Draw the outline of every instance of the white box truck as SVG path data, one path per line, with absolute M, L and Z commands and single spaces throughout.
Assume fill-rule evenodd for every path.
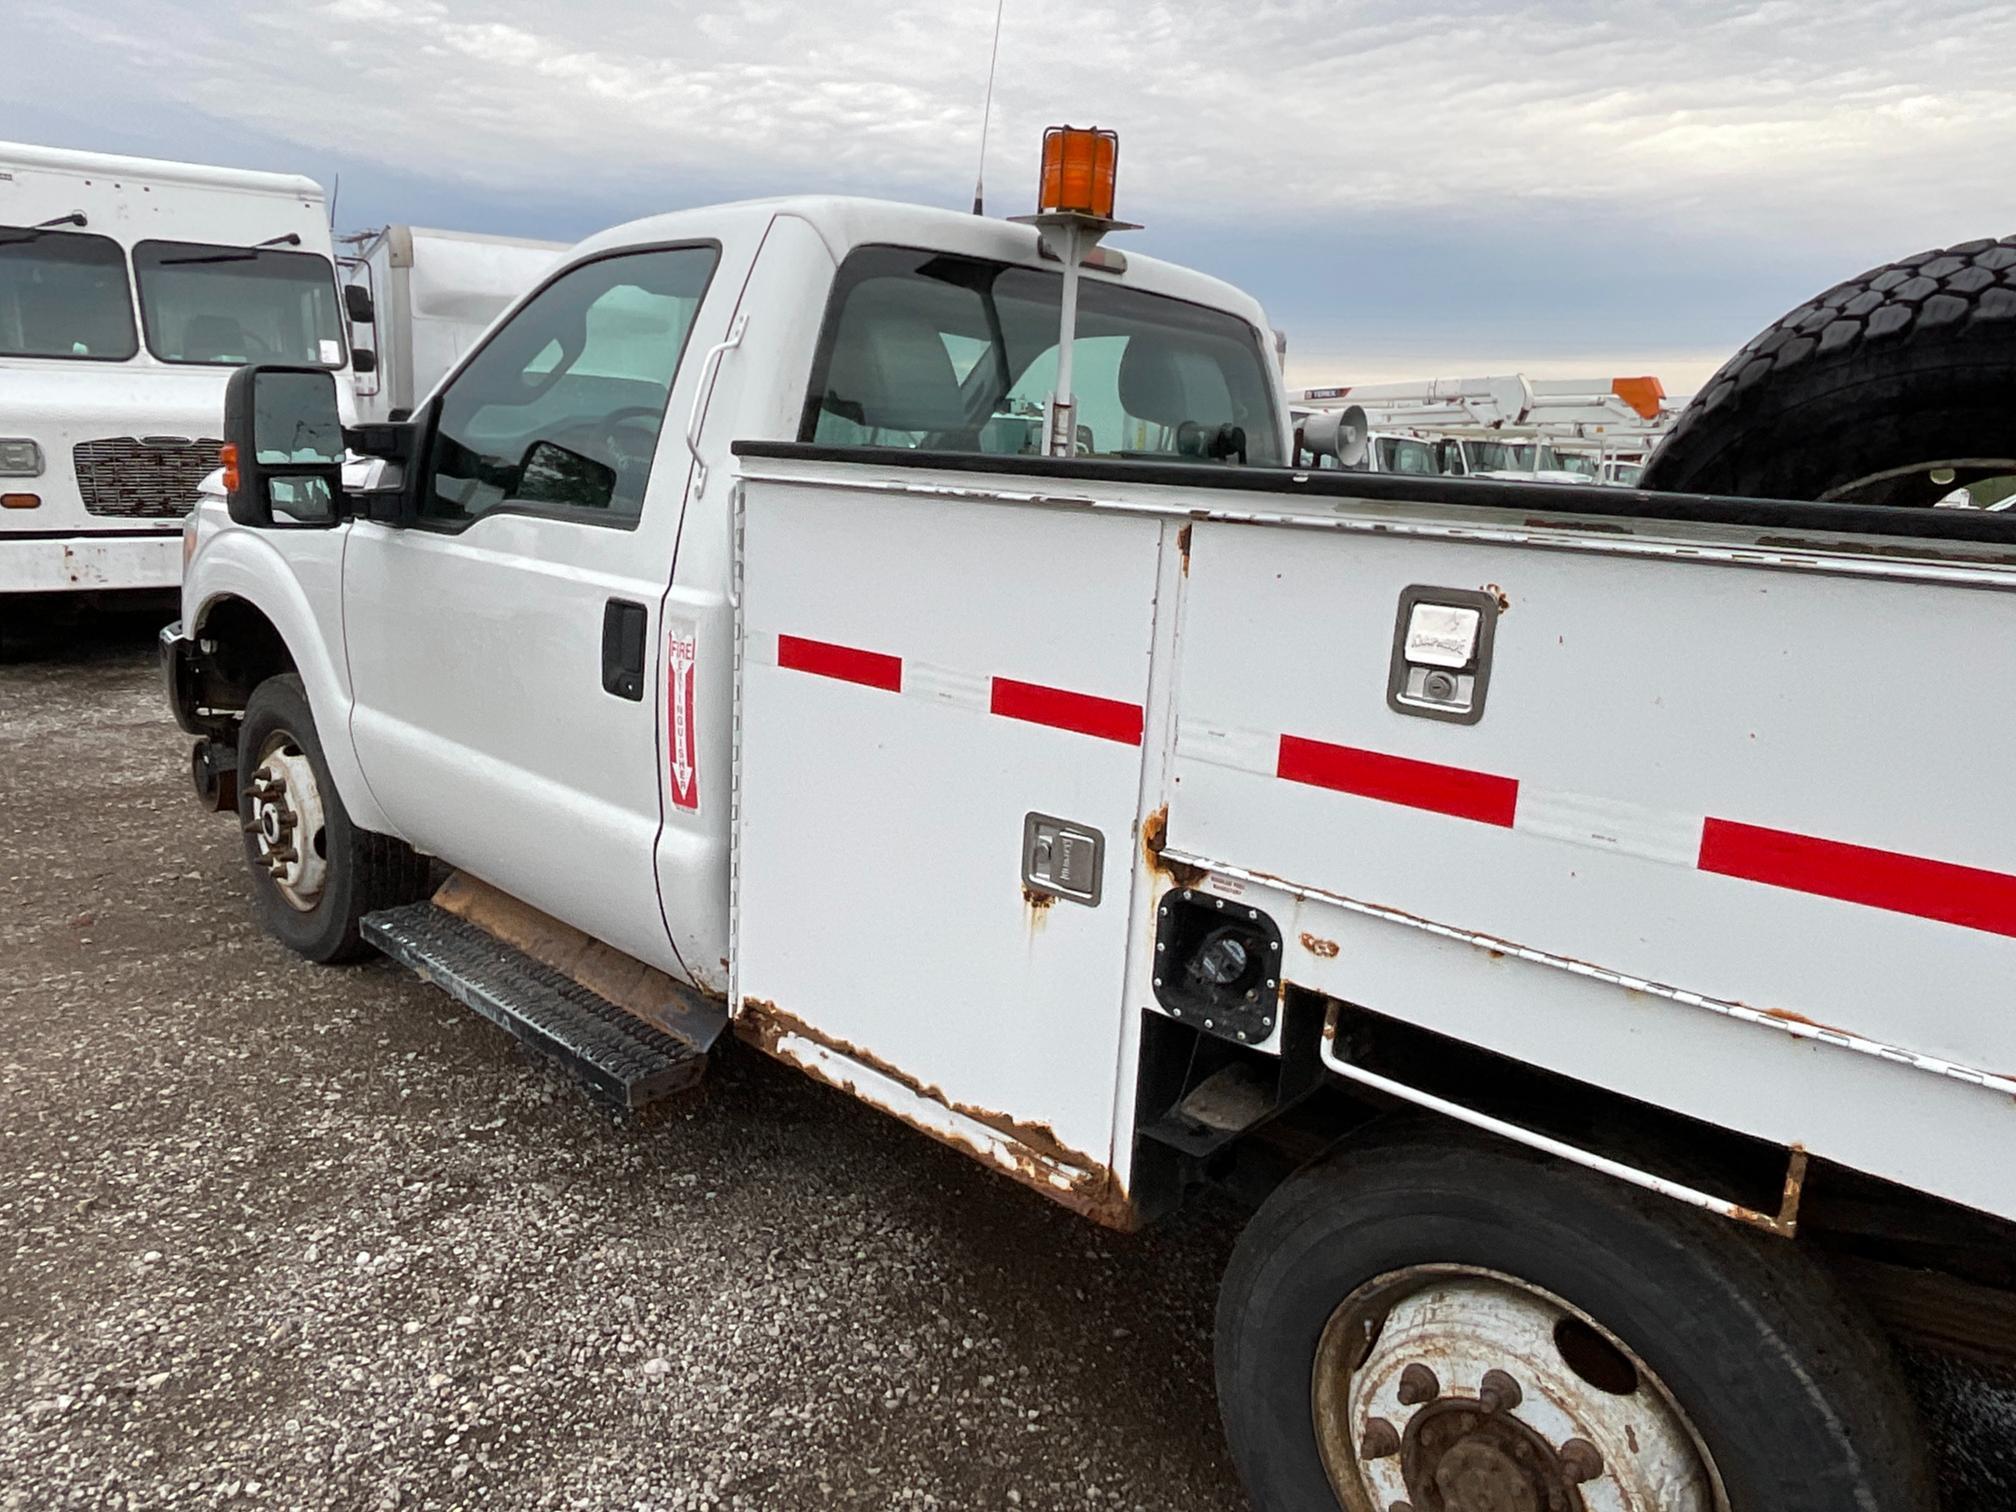
M 2010 1353 L 2016 1173 L 1998 1145 L 2016 1100 L 2016 810 L 1980 765 L 2009 735 L 2010 706 L 1980 692 L 2016 628 L 2016 519 L 1922 505 L 1946 434 L 1894 426 L 1859 447 L 1802 429 L 1808 389 L 1840 398 L 1815 424 L 2007 361 L 2016 245 L 1973 244 L 1921 274 L 1984 318 L 1923 324 L 1895 364 L 1880 341 L 1933 302 L 1884 272 L 1827 307 L 1855 331 L 1705 390 L 1672 467 L 1720 466 L 1804 456 L 1856 505 L 1291 468 L 1288 410 L 1260 306 L 1223 282 L 1128 252 L 1079 264 L 1091 214 L 1057 207 L 1039 226 L 863 200 L 803 197 L 676 212 L 601 233 L 567 255 L 404 424 L 356 427 L 349 473 L 329 374 L 262 365 L 233 378 L 226 490 L 197 510 L 181 622 L 163 632 L 163 667 L 203 796 L 242 826 L 257 916 L 285 944 L 317 961 L 381 949 L 627 1104 L 691 1084 L 719 1033 L 732 1033 L 1097 1221 L 1131 1227 L 1212 1186 L 1257 1201 L 1220 1295 L 1218 1393 L 1232 1452 L 1261 1512 L 1930 1512 L 1926 1442 L 1875 1318 Z M 1050 455 L 1000 455 L 989 428 L 1034 410 Z M 457 869 L 430 897 L 430 856 Z
M 413 408 L 468 351 L 496 317 L 569 250 L 570 244 L 396 224 L 341 238 L 351 250 L 339 258 L 353 351 L 375 353 L 369 371 L 358 371 L 355 386 L 359 418 L 385 421 Z
M 304 363 L 336 374 L 348 400 L 350 358 L 338 301 L 324 191 L 301 177 L 0 142 L 0 580 L 0 596 L 172 591 L 181 579 L 180 526 L 203 477 L 217 466 L 226 379 L 240 363 Z

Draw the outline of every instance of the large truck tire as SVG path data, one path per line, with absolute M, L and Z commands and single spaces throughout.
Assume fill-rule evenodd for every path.
M 1561 1162 L 1416 1126 L 1342 1151 L 1290 1178 L 1259 1210 L 1239 1242 L 1220 1293 L 1216 1383 L 1232 1453 L 1259 1512 L 1581 1508 L 1597 1505 L 1637 1512 L 1930 1512 L 1937 1506 L 1925 1440 L 1885 1340 L 1866 1314 L 1793 1244 Z
M 1933 504 L 1959 486 L 1988 482 L 1996 498 L 2016 470 L 2016 236 L 1921 252 L 1853 278 L 1796 308 L 1748 343 L 1698 392 L 1650 459 L 1638 486 L 1665 491 L 1916 506 Z
M 333 783 L 301 679 L 292 673 L 267 678 L 252 693 L 239 731 L 238 803 L 256 917 L 266 930 L 296 952 L 318 963 L 356 960 L 370 954 L 358 927 L 364 914 L 425 898 L 430 875 L 429 861 L 398 839 L 361 829 L 352 822 Z

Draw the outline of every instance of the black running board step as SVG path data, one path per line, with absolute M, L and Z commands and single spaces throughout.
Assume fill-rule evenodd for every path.
M 384 954 L 505 1029 L 526 1044 L 564 1063 L 593 1090 L 625 1108 L 634 1108 L 696 1084 L 705 1072 L 705 1053 L 630 1014 L 569 977 L 429 901 L 369 914 L 361 922 L 361 935 Z

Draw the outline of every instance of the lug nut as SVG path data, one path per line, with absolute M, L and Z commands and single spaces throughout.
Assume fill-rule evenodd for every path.
M 1487 1413 L 1508 1412 L 1517 1408 L 1524 1396 L 1516 1380 L 1502 1370 L 1493 1369 L 1485 1372 L 1479 1392 L 1479 1402 Z
M 1412 1407 L 1434 1400 L 1440 1393 L 1439 1381 L 1432 1370 L 1424 1364 L 1416 1362 L 1408 1365 L 1403 1371 L 1398 1382 L 1397 1395 L 1402 1405 Z
M 1559 1454 L 1563 1478 L 1571 1484 L 1580 1485 L 1603 1475 L 1603 1462 L 1599 1451 L 1588 1440 L 1577 1437 L 1563 1442 Z
M 1399 1433 L 1387 1419 L 1375 1417 L 1368 1420 L 1361 1444 L 1361 1459 L 1374 1460 L 1392 1456 L 1400 1451 L 1401 1441 Z

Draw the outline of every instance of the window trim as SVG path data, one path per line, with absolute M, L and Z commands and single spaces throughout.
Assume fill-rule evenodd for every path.
M 796 438 L 799 445 L 822 445 L 814 439 L 832 354 L 837 341 L 839 317 L 845 296 L 864 279 L 848 279 L 848 266 L 859 252 L 892 251 L 939 257 L 957 257 L 973 262 L 1045 274 L 1062 281 L 1064 270 L 1045 259 L 1026 262 L 898 242 L 860 242 L 848 247 L 838 260 L 822 315 L 812 366 L 807 381 Z M 1266 383 L 1271 422 L 1280 436 L 1282 420 L 1277 365 L 1270 342 L 1254 324 L 1233 311 L 1177 295 L 1141 288 L 1101 269 L 1081 267 L 1080 274 L 1099 274 L 1094 283 L 1222 317 L 1245 329 L 1252 340 Z
M 141 352 L 143 333 L 135 308 L 137 279 L 131 264 L 128 249 L 114 237 L 95 232 L 46 229 L 43 234 L 50 236 L 70 236 L 107 243 L 118 252 L 117 262 L 124 284 L 124 304 L 131 349 L 119 356 L 66 353 L 31 353 L 0 350 L 0 358 L 15 361 L 43 361 L 121 363 L 132 361 Z M 6 227 L 19 230 L 42 229 L 25 227 Z
M 150 356 L 166 365 L 233 369 L 269 359 L 257 359 L 243 364 L 226 361 L 203 361 L 165 356 L 153 343 L 145 285 L 137 259 L 143 247 L 164 246 L 201 248 L 224 252 L 245 252 L 320 260 L 328 275 L 328 283 L 336 316 L 337 339 L 342 349 L 341 360 L 333 364 L 311 362 L 299 364 L 338 373 L 349 369 L 350 351 L 342 296 L 333 258 L 316 251 L 298 248 L 260 247 L 186 241 L 165 237 L 152 237 L 137 241 L 128 249 L 132 287 L 139 311 L 141 337 Z
M 513 303 L 507 311 L 438 383 L 428 399 L 422 422 L 424 429 L 422 444 L 416 448 L 410 528 L 444 536 L 458 536 L 492 516 L 505 515 L 542 519 L 612 531 L 636 532 L 643 522 L 643 506 L 632 520 L 618 521 L 596 516 L 579 506 L 524 503 L 509 499 L 463 522 L 432 519 L 422 512 L 431 491 L 442 401 L 447 392 L 523 310 L 567 276 L 594 263 L 659 252 L 709 250 L 714 256 L 700 289 L 695 316 L 684 337 L 667 386 L 666 416 L 696 330 L 723 261 L 724 246 L 719 238 L 692 238 L 607 249 L 561 265 Z M 664 441 L 664 421 L 661 415 L 660 444 Z M 649 479 L 643 503 L 649 502 Z

